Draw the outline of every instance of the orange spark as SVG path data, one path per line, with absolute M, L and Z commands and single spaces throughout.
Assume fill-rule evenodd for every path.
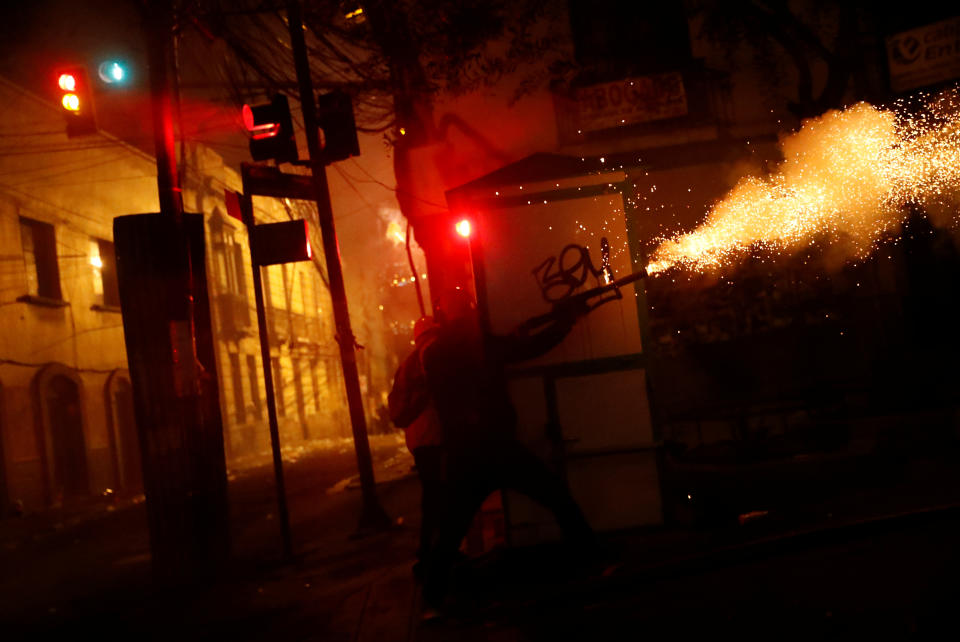
M 899 233 L 911 205 L 923 209 L 935 225 L 955 225 L 960 197 L 960 111 L 952 98 L 930 104 L 922 114 L 909 116 L 862 102 L 840 111 L 834 110 L 804 122 L 800 130 L 782 141 L 783 161 L 766 178 L 743 177 L 727 195 L 709 210 L 703 223 L 691 232 L 664 239 L 653 253 L 646 270 L 652 275 L 675 266 L 698 271 L 717 270 L 731 266 L 753 249 L 775 252 L 794 251 L 824 240 L 845 259 L 862 259 L 869 255 L 883 236 Z

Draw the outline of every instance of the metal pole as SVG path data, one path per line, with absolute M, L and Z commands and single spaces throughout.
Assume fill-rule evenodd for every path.
M 363 499 L 363 505 L 359 526 L 359 533 L 379 531 L 388 528 L 391 523 L 377 496 L 356 359 L 356 341 L 352 332 L 326 173 L 319 144 L 315 102 L 299 3 L 295 0 L 287 0 L 287 15 L 301 104 L 323 248 L 327 267 L 336 329 L 345 383 Z
M 168 71 L 169 43 L 172 33 L 171 9 L 170 2 L 163 0 L 151 0 L 146 7 L 145 18 L 145 29 L 148 40 L 148 58 L 152 113 L 160 208 L 162 213 L 174 216 L 179 223 L 182 218 L 183 204 L 175 157 L 173 113 Z
M 289 561 L 293 555 L 291 534 L 280 443 L 270 356 L 269 339 L 266 322 L 262 280 L 262 268 L 256 261 L 251 249 L 251 253 L 255 300 L 263 368 L 271 444 L 275 474 L 279 521 L 280 523 L 284 559 Z M 255 224 L 253 213 L 252 197 L 246 193 L 239 196 L 243 222 L 247 228 L 249 238 L 253 239 L 253 228 Z
M 421 315 L 421 317 L 426 315 L 426 311 L 420 283 L 413 257 L 410 244 L 411 236 L 411 226 L 408 221 L 406 229 L 406 238 L 405 242 L 406 252 L 411 271 Z

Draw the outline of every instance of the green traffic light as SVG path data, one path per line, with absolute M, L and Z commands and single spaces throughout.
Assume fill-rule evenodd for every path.
M 118 84 L 124 82 L 128 76 L 127 70 L 123 63 L 113 60 L 101 63 L 98 70 L 99 76 L 104 83 L 111 84 Z

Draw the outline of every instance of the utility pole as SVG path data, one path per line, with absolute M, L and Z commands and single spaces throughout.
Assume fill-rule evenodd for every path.
M 325 168 L 319 141 L 315 99 L 304 37 L 301 10 L 297 0 L 286 0 L 287 15 L 308 149 L 322 242 L 328 273 L 336 330 L 345 382 L 363 500 L 358 535 L 386 529 L 391 523 L 377 496 L 358 371 L 356 351 L 356 340 L 352 332 Z
M 227 486 L 215 355 L 206 285 L 203 215 L 184 213 L 174 150 L 174 132 L 169 69 L 173 16 L 170 0 L 147 0 L 142 4 L 144 33 L 147 45 L 160 212 L 115 217 L 113 226 L 124 333 L 141 453 L 154 579 L 164 585 L 180 585 L 213 579 L 221 572 L 229 556 Z
M 172 34 L 172 15 L 170 2 L 162 0 L 148 0 L 145 9 L 145 29 L 148 40 L 148 58 L 154 138 L 160 208 L 161 212 L 174 217 L 180 225 L 183 212 L 183 202 L 175 158 L 173 112 L 168 74 L 170 41 Z

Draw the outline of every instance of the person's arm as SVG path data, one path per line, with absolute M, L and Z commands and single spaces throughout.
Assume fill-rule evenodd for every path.
M 567 305 L 561 303 L 557 305 L 555 319 L 536 332 L 529 334 L 520 330 L 525 324 L 521 324 L 511 334 L 492 338 L 498 344 L 497 348 L 501 355 L 504 362 L 509 363 L 536 358 L 548 352 L 561 342 L 571 331 L 578 318 L 585 315 L 589 310 L 588 304 L 581 300 L 576 300 Z

